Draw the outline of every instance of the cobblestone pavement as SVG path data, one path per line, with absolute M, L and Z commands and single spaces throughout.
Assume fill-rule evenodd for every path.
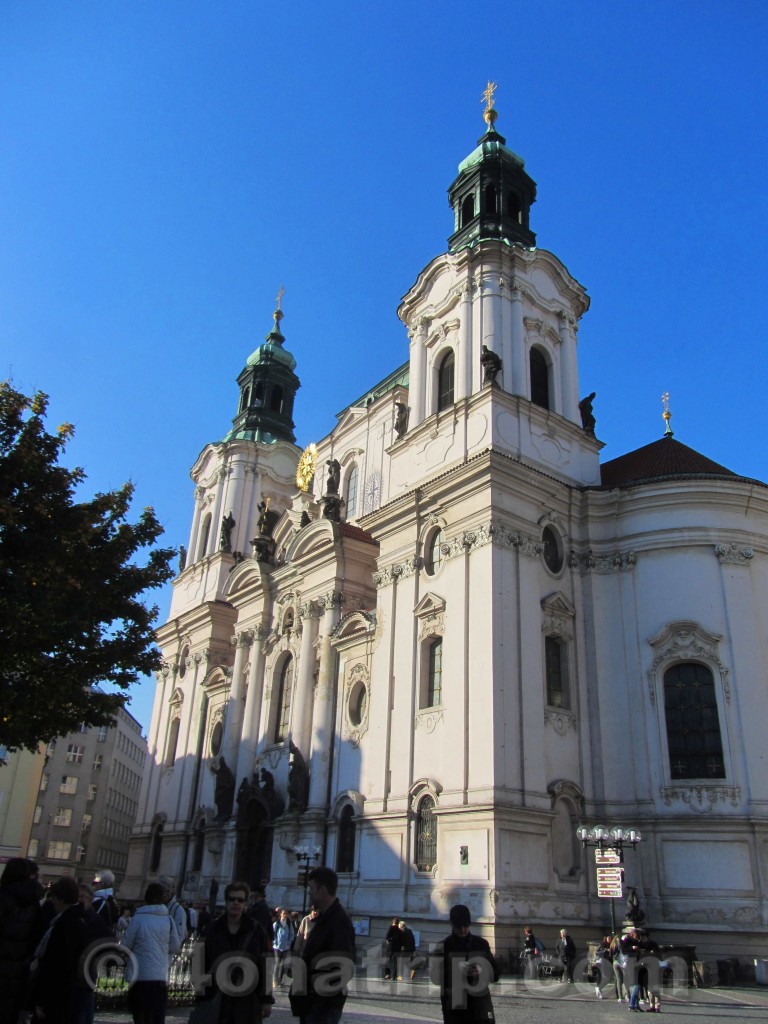
M 492 989 L 498 1024 L 626 1024 L 637 1019 L 629 1017 L 626 1004 L 619 1005 L 615 999 L 596 1000 L 592 986 L 554 985 L 528 988 L 513 979 L 505 979 Z M 662 996 L 662 1013 L 674 1019 L 675 1024 L 722 1024 L 725 1019 L 751 1024 L 768 1020 L 768 988 L 750 987 L 678 990 L 675 994 L 665 990 Z M 395 986 L 371 985 L 364 996 L 350 995 L 341 1024 L 378 1024 L 385 1021 L 429 1022 L 442 1020 L 437 989 L 423 981 Z M 276 992 L 276 1005 L 269 1020 L 275 1024 L 291 1024 L 297 1020 L 291 1015 L 285 991 Z M 126 1013 L 96 1013 L 96 1024 L 130 1024 L 132 1018 Z M 168 1024 L 186 1024 L 189 1009 L 172 1009 L 167 1016 Z

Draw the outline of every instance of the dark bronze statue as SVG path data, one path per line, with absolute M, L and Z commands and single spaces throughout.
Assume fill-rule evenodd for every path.
M 642 925 L 645 920 L 645 912 L 642 910 L 636 888 L 630 888 L 628 894 L 626 905 L 626 919 L 636 926 Z
M 231 552 L 231 534 L 236 522 L 231 511 L 222 520 L 220 535 L 220 549 L 227 553 Z
M 183 572 L 186 567 L 187 555 L 187 550 L 183 544 L 179 546 L 179 564 L 178 569 L 179 573 Z
M 496 378 L 502 367 L 502 359 L 484 344 L 483 345 L 480 359 L 483 376 L 482 385 L 493 384 L 496 382 Z
M 216 806 L 216 821 L 226 821 L 232 814 L 235 791 L 235 778 L 223 756 L 219 758 L 218 766 L 212 763 L 211 770 L 216 776 L 214 799 Z
M 579 409 L 581 416 L 583 430 L 588 433 L 594 436 L 596 424 L 596 420 L 593 414 L 593 402 L 596 396 L 596 392 L 594 392 L 584 398 L 579 403 Z
M 291 757 L 291 765 L 289 770 L 288 787 L 288 811 L 303 813 L 307 808 L 309 792 L 309 775 L 305 760 L 293 741 L 289 741 L 289 749 Z
M 338 459 L 328 459 L 327 464 L 328 470 L 326 488 L 326 495 L 337 495 L 339 491 L 340 477 L 341 468 Z
M 395 411 L 394 429 L 398 439 L 404 436 L 407 430 L 408 422 L 408 408 L 403 402 L 395 402 Z

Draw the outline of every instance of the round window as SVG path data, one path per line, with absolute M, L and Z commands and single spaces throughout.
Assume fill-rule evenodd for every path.
M 212 730 L 210 744 L 211 755 L 214 757 L 218 756 L 221 750 L 223 735 L 223 726 L 221 721 L 217 721 Z
M 432 576 L 436 575 L 440 568 L 442 563 L 442 553 L 441 548 L 443 541 L 443 535 L 442 530 L 437 529 L 429 536 L 426 548 L 425 568 L 427 575 Z
M 353 688 L 350 696 L 348 710 L 349 719 L 353 726 L 358 726 L 363 722 L 366 713 L 368 696 L 366 686 L 362 681 L 358 681 Z
M 562 569 L 563 563 L 563 551 L 560 539 L 556 532 L 550 527 L 545 527 L 542 536 L 543 546 L 544 544 L 543 557 L 546 565 L 552 573 L 557 573 Z

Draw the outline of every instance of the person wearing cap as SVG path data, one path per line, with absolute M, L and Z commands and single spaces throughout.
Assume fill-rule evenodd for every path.
M 451 934 L 436 947 L 435 954 L 430 961 L 430 978 L 441 987 L 441 1005 L 444 1024 L 465 1024 L 479 1020 L 493 1022 L 495 1017 L 488 983 L 499 980 L 500 971 L 486 940 L 470 932 L 471 918 L 469 908 L 461 903 L 451 908 L 449 919 L 452 929 Z
M 94 890 L 92 900 L 92 908 L 109 930 L 114 935 L 116 925 L 120 915 L 120 908 L 114 897 L 114 874 L 108 870 L 103 870 L 96 873 L 93 880 Z
M 184 908 L 177 898 L 175 892 L 176 884 L 175 879 L 171 876 L 160 876 L 156 882 L 163 887 L 165 894 L 164 902 L 174 923 L 182 945 L 187 937 L 188 931 L 186 914 Z

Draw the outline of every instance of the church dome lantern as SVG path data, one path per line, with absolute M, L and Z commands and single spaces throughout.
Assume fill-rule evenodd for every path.
M 454 232 L 449 239 L 449 251 L 454 252 L 485 240 L 498 240 L 531 248 L 535 247 L 536 237 L 529 227 L 530 209 L 536 199 L 536 184 L 525 171 L 523 159 L 506 146 L 506 139 L 496 131 L 495 125 L 498 115 L 493 106 L 494 83 L 489 82 L 483 96 L 486 106 L 483 116 L 487 126 L 486 132 L 478 141 L 477 148 L 459 164 L 459 174 L 448 190 L 450 204 L 454 211 Z
M 295 442 L 294 425 L 292 418 L 295 395 L 301 384 L 295 373 L 296 360 L 284 346 L 285 339 L 280 330 L 280 323 L 284 315 L 281 309 L 282 287 L 277 297 L 277 307 L 273 315 L 274 325 L 263 343 L 251 354 L 237 379 L 240 390 L 238 413 L 233 421 L 233 427 L 224 440 L 244 439 L 272 443 L 279 440 Z

